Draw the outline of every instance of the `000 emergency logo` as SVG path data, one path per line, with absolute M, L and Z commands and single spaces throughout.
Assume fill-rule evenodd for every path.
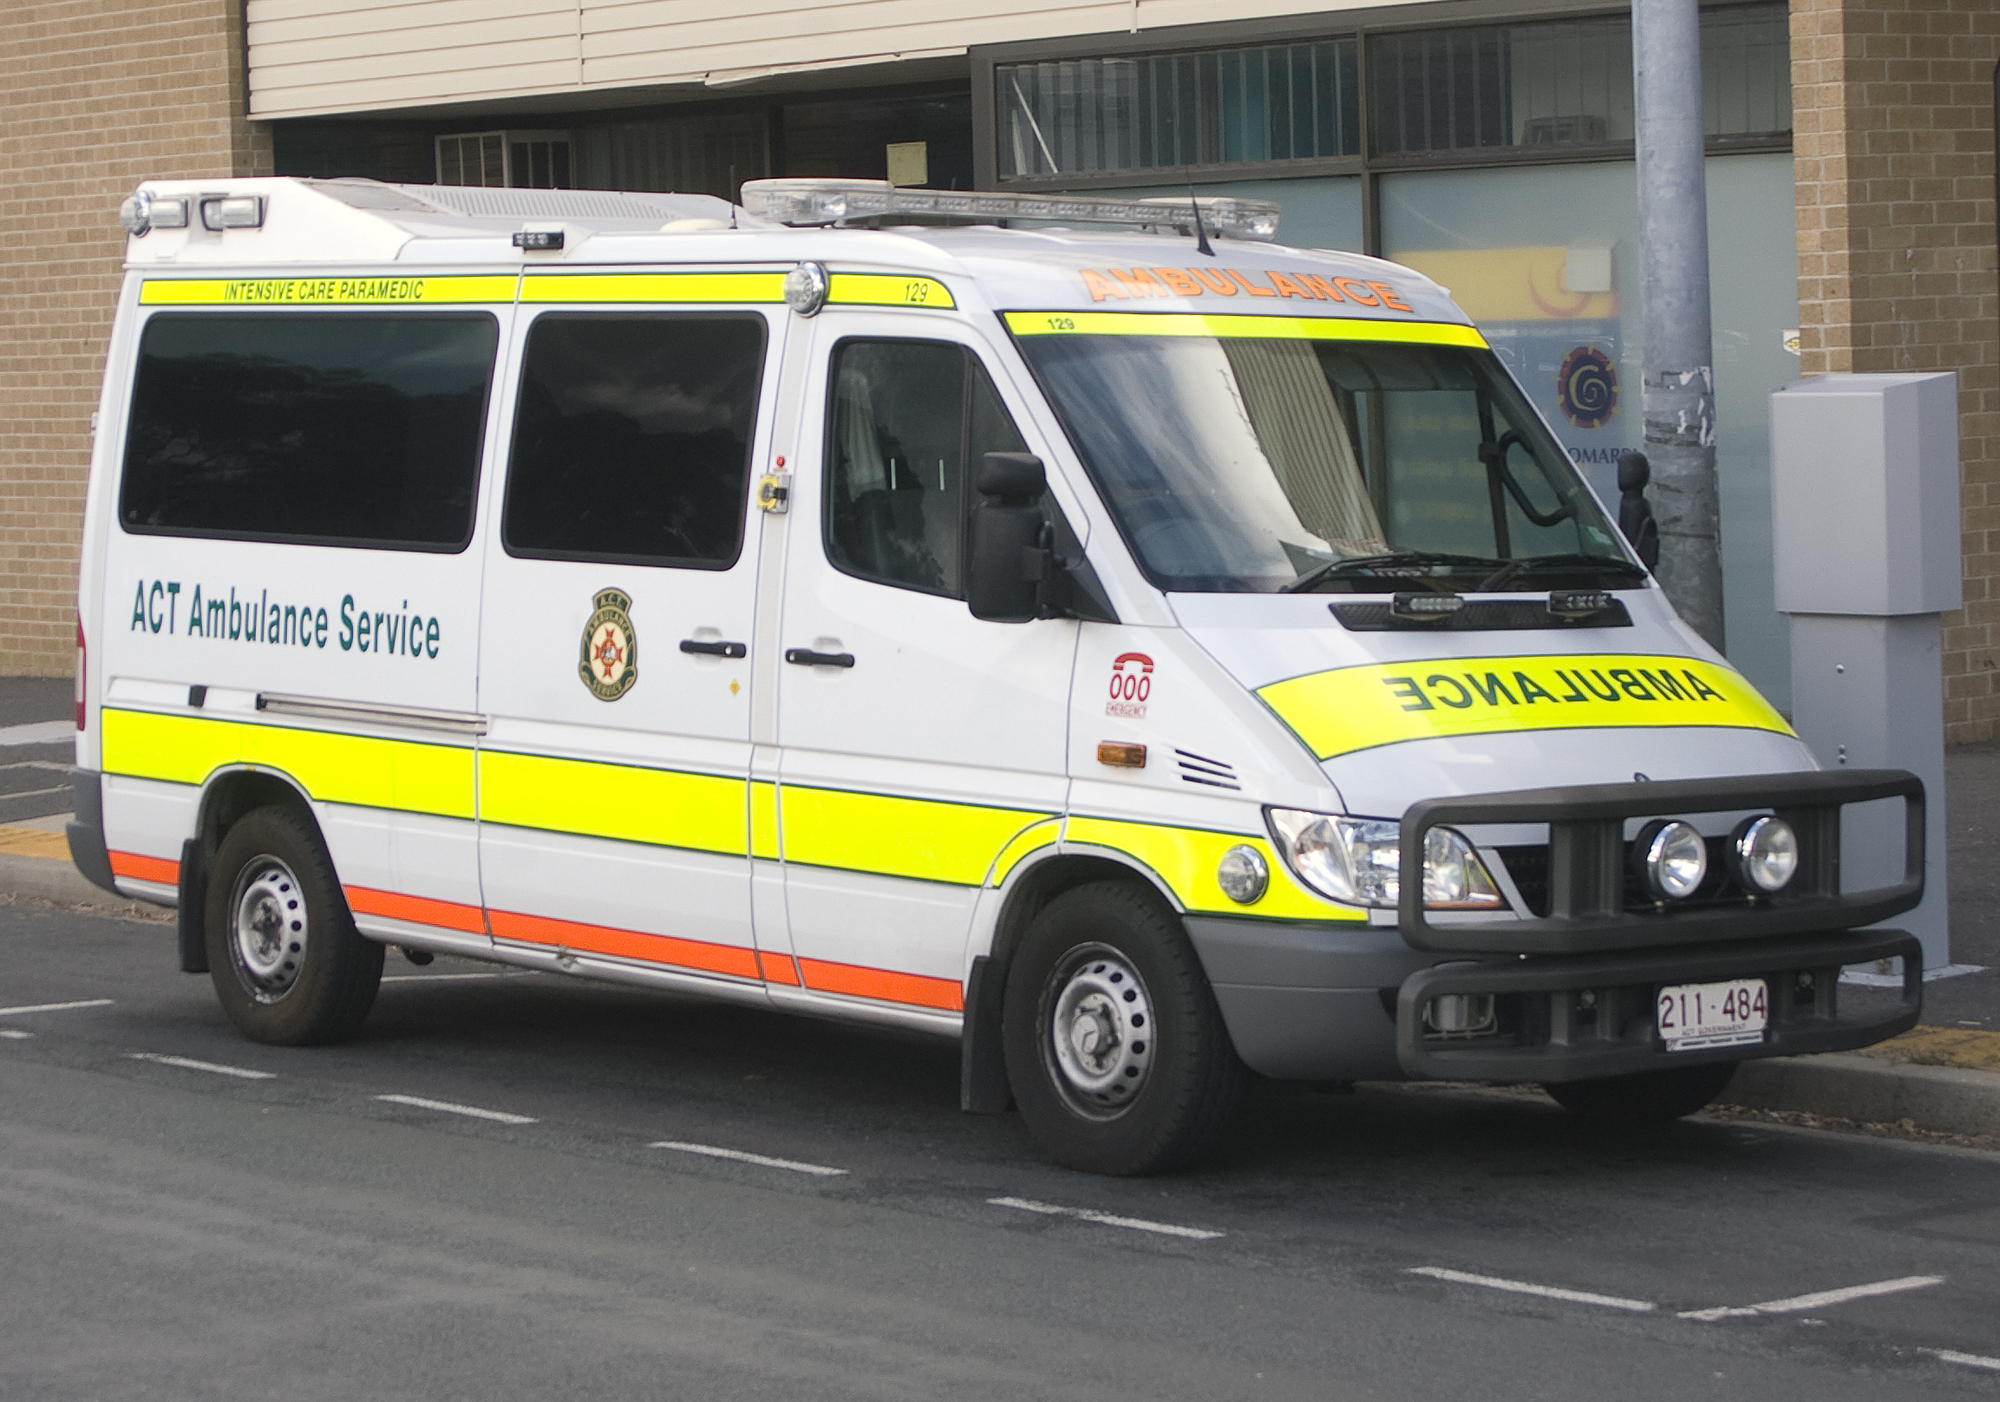
M 636 636 L 629 613 L 631 598 L 614 588 L 597 593 L 593 599 L 594 610 L 583 632 L 579 674 L 584 683 L 601 701 L 617 701 L 637 682 Z

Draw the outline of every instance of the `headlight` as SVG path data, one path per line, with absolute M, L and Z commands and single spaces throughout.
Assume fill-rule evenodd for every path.
M 1268 812 L 1278 846 L 1291 868 L 1308 887 L 1335 901 L 1378 908 L 1396 908 L 1400 894 L 1400 824 L 1389 820 L 1343 817 L 1296 810 L 1272 809 Z M 1467 839 L 1453 829 L 1433 827 L 1426 836 L 1424 894 L 1427 909 L 1493 909 L 1505 906 L 1496 884 Z
M 1798 869 L 1799 847 L 1795 831 L 1784 819 L 1767 815 L 1744 820 L 1732 835 L 1731 854 L 1737 874 L 1745 886 L 1766 894 L 1775 893 L 1788 884 Z
M 1681 820 L 1656 820 L 1641 830 L 1635 848 L 1641 874 L 1655 899 L 1684 899 L 1694 894 L 1707 874 L 1707 853 L 1705 840 L 1693 826 Z

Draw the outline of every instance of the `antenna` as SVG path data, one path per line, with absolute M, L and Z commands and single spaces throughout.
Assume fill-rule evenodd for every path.
M 1193 213 L 1194 223 L 1197 240 L 1197 252 L 1212 258 L 1216 256 L 1206 233 L 1198 200 L 1195 195 L 1192 182 L 1189 187 L 1190 202 Z
M 740 188 L 737 176 L 737 165 L 733 161 L 729 168 L 729 177 L 731 212 L 730 228 L 734 230 L 738 227 L 737 218 L 737 211 L 740 194 Z

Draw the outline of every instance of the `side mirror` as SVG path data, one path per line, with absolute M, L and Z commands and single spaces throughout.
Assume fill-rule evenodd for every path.
M 1648 570 L 1656 569 L 1660 550 L 1659 530 L 1649 502 L 1644 493 L 1650 479 L 1650 464 L 1642 452 L 1626 451 L 1618 459 L 1618 484 L 1620 492 L 1619 528 Z
M 975 485 L 982 499 L 972 513 L 967 574 L 967 603 L 973 616 L 986 621 L 1019 622 L 1031 621 L 1040 615 L 1041 584 L 1051 568 L 1051 553 L 1046 540 L 1048 524 L 1038 503 L 1046 488 L 1045 465 L 1031 453 L 991 452 L 984 454 L 975 473 Z
M 1039 499 L 1046 491 L 1046 473 L 1042 461 L 1033 454 L 1018 452 L 988 452 L 983 455 L 976 472 L 975 489 L 983 496 L 1008 500 L 1010 504 L 1031 503 Z

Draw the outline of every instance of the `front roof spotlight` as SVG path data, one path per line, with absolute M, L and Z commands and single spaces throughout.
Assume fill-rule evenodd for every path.
M 1788 822 L 1772 814 L 1744 819 L 1732 833 L 1730 847 L 1731 863 L 1744 886 L 1757 893 L 1773 894 L 1783 889 L 1798 871 L 1800 853 L 1797 834 Z
M 1707 874 L 1707 851 L 1705 839 L 1692 825 L 1680 820 L 1654 820 L 1640 832 L 1635 848 L 1640 873 L 1654 899 L 1682 900 L 1691 896 L 1698 890 Z

